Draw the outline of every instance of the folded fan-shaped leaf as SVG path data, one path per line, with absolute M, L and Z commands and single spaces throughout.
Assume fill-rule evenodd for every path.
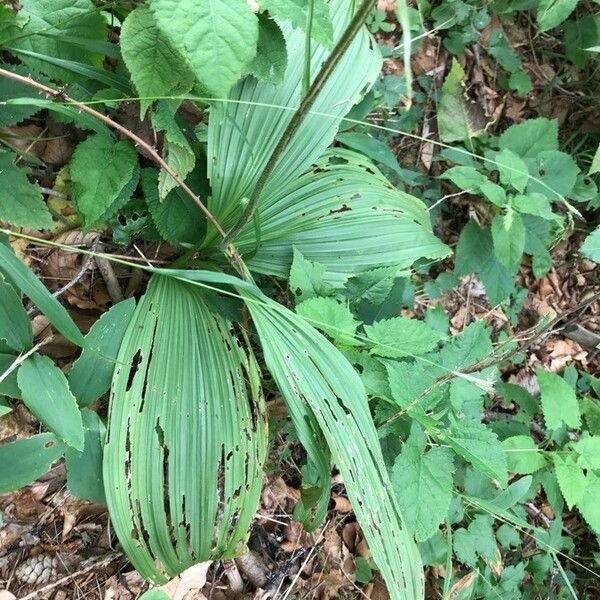
M 240 213 L 242 199 L 249 195 L 272 152 L 300 102 L 305 34 L 299 29 L 293 30 L 288 23 L 281 23 L 286 38 L 289 60 L 283 83 L 276 86 L 248 77 L 234 87 L 227 102 L 215 102 L 211 110 L 209 126 L 208 153 L 209 176 L 213 194 L 208 206 L 225 229 L 229 229 Z M 341 120 L 378 77 L 382 60 L 367 31 L 364 27 L 355 38 L 321 91 L 311 110 L 302 123 L 270 177 L 261 198 L 269 197 L 315 163 L 331 143 Z M 335 40 L 338 40 L 352 16 L 352 2 L 348 0 L 333 0 L 330 4 Z M 331 49 L 315 44 L 312 52 L 311 71 L 314 77 Z M 214 243 L 217 235 L 212 230 L 206 240 L 207 245 Z M 326 113 L 332 116 L 323 116 L 317 113 Z
M 118 356 L 112 387 L 107 441 L 104 460 L 104 482 L 111 518 L 120 541 L 132 562 L 143 576 L 156 582 L 162 582 L 195 563 L 216 558 L 230 558 L 242 549 L 259 500 L 266 447 L 266 429 L 258 380 L 259 373 L 251 354 L 247 356 L 231 333 L 231 324 L 223 318 L 211 313 L 198 288 L 170 277 L 154 275 L 131 320 Z
M 359 376 L 336 348 L 297 315 L 263 296 L 240 289 L 250 311 L 262 345 L 265 361 L 292 412 L 300 405 L 307 405 L 313 413 L 328 444 L 345 483 L 347 492 L 358 520 L 362 527 L 373 557 L 384 577 L 392 598 L 399 600 L 417 600 L 424 595 L 422 568 L 418 550 L 410 534 L 402 527 L 400 513 L 383 460 L 377 434 L 369 410 L 367 398 Z
M 435 259 L 447 256 L 449 249 L 432 233 L 429 217 L 422 202 L 412 196 L 394 188 L 372 164 L 353 151 L 335 149 L 327 153 L 316 166 L 299 177 L 291 178 L 279 188 L 264 196 L 260 207 L 261 241 L 258 251 L 248 264 L 254 271 L 280 276 L 287 276 L 292 262 L 294 245 L 306 259 L 326 265 L 325 282 L 340 285 L 349 277 L 376 268 L 389 266 L 406 267 L 421 257 Z M 249 223 L 241 233 L 236 245 L 241 252 L 252 252 L 256 246 L 253 223 Z

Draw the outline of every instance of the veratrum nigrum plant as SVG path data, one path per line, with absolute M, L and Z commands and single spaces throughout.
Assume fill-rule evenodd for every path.
M 362 382 L 342 353 L 301 317 L 264 295 L 255 284 L 251 273 L 287 278 L 295 251 L 325 267 L 324 282 L 338 289 L 352 276 L 380 267 L 409 268 L 418 258 L 439 259 L 448 255 L 448 248 L 433 235 L 424 203 L 392 186 L 371 162 L 353 151 L 329 148 L 342 120 L 378 78 L 383 58 L 364 26 L 352 39 L 272 168 L 265 169 L 303 97 L 307 47 L 312 76 L 318 73 L 332 50 L 319 42 L 307 46 L 305 33 L 280 19 L 289 62 L 280 82 L 272 83 L 247 74 L 230 89 L 238 74 L 224 71 L 215 78 L 204 77 L 188 9 L 193 3 L 156 0 L 131 12 L 122 27 L 121 48 L 135 86 L 161 94 L 157 81 L 138 69 L 135 35 L 153 35 L 169 60 L 170 70 L 160 75 L 177 79 L 161 90 L 164 95 L 190 90 L 196 79 L 217 97 L 223 83 L 229 96 L 210 101 L 207 154 L 208 208 L 242 258 L 236 263 L 242 279 L 225 273 L 220 232 L 207 222 L 185 231 L 189 259 L 200 253 L 204 270 L 155 269 L 146 292 L 124 331 L 106 328 L 105 343 L 119 346 L 112 382 L 103 468 L 106 499 L 114 529 L 130 560 L 145 578 L 160 584 L 200 561 L 235 557 L 243 550 L 259 500 L 267 442 L 266 417 L 256 353 L 261 356 L 285 400 L 312 473 L 295 513 L 310 531 L 322 523 L 327 509 L 333 464 L 339 470 L 375 561 L 394 599 L 412 600 L 424 597 L 422 564 L 411 532 L 405 527 L 388 476 Z M 167 204 L 176 181 L 140 170 L 133 147 L 99 127 L 77 149 L 70 165 L 75 202 L 87 225 L 110 218 L 112 212 L 98 203 L 98 191 L 112 186 L 111 205 L 126 201 L 141 178 L 149 206 L 151 194 Z M 83 338 L 64 309 L 4 245 L 0 244 L 1 269 L 9 282 L 28 296 L 64 335 L 84 348 L 81 361 L 89 360 L 89 340 Z M 185 177 L 196 162 L 184 137 L 181 141 L 161 100 L 152 118 L 165 133 L 166 161 Z M 83 407 L 106 391 L 100 387 L 84 401 L 87 385 L 81 366 L 68 383 L 80 390 L 72 396 L 63 375 L 52 372 L 57 388 L 71 404 L 77 450 L 82 448 L 82 422 L 74 399 Z M 334 43 L 342 37 L 354 14 L 351 0 L 333 0 L 329 3 Z M 69 439 L 57 423 L 49 452 L 35 448 L 40 474 L 60 455 Z M 221 295 L 241 297 L 254 331 L 246 331 L 222 306 Z M 111 153 L 115 177 L 90 190 L 89 174 L 97 167 L 99 153 Z M 157 229 L 166 240 L 179 241 L 167 218 Z M 48 75 L 57 79 L 74 56 L 56 61 Z M 28 368 L 40 374 L 51 367 L 36 358 Z M 37 50 L 18 49 L 24 61 L 38 55 Z M 164 209 L 157 199 L 154 218 Z M 21 478 L 5 485 L 23 485 Z M 152 102 L 143 100 L 144 113 Z

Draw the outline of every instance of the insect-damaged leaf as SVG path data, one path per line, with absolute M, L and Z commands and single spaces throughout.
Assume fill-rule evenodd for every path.
M 259 500 L 266 447 L 266 433 L 257 370 L 252 353 L 245 354 L 231 332 L 231 323 L 211 312 L 198 287 L 167 277 L 155 275 L 135 311 L 122 343 L 112 384 L 107 442 L 104 459 L 104 479 L 107 501 L 115 530 L 128 557 L 143 576 L 161 584 L 194 563 L 217 558 L 231 558 L 242 550 Z

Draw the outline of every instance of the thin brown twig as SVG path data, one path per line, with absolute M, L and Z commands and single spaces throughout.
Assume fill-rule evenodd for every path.
M 35 89 L 40 93 L 51 99 L 60 100 L 75 107 L 80 111 L 88 114 L 130 139 L 136 147 L 143 148 L 149 157 L 176 182 L 179 187 L 187 194 L 198 207 L 224 240 L 227 235 L 214 216 L 202 201 L 160 155 L 154 147 L 131 131 L 108 116 L 101 113 L 87 105 L 73 99 L 62 90 L 55 89 L 38 82 L 30 76 L 23 76 L 5 69 L 0 68 L 0 76 L 29 86 Z M 225 249 L 225 253 L 236 266 L 242 277 L 246 277 L 246 270 L 239 254 L 233 244 L 229 243 Z

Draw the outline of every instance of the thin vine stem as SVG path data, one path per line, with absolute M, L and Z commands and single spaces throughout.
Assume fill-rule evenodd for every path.
M 77 101 L 70 97 L 62 90 L 47 86 L 37 81 L 30 76 L 25 76 L 0 68 L 0 76 L 29 86 L 53 100 L 60 100 L 92 116 L 131 140 L 136 147 L 143 148 L 155 163 L 171 177 L 177 184 L 194 202 L 224 240 L 226 237 L 226 233 L 213 215 L 202 201 L 174 170 L 160 155 L 153 146 L 122 125 L 100 112 L 83 103 Z M 222 249 L 226 255 L 236 267 L 242 277 L 246 279 L 247 271 L 239 253 L 231 243 L 226 243 Z
M 363 0 L 349 24 L 331 53 L 321 68 L 279 140 L 259 177 L 247 203 L 238 220 L 226 235 L 222 243 L 223 248 L 233 241 L 252 217 L 261 194 L 271 174 L 313 105 L 319 93 L 333 72 L 338 63 L 358 32 L 359 32 L 375 3 L 375 0 Z

